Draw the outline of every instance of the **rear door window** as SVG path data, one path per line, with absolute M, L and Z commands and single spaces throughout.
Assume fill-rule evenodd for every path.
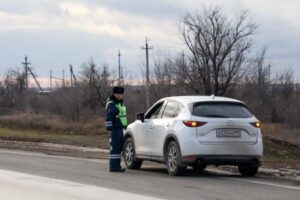
M 250 118 L 253 116 L 245 105 L 240 103 L 222 102 L 202 102 L 200 103 L 194 103 L 192 107 L 192 115 L 201 117 L 216 118 Z
M 173 118 L 177 117 L 179 113 L 180 113 L 182 109 L 182 105 L 179 103 L 175 101 L 168 101 L 163 113 L 162 118 Z

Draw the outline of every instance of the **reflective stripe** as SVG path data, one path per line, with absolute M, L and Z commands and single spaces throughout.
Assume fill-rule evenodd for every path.
M 112 122 L 110 121 L 106 121 L 105 123 L 105 127 L 112 127 Z
M 120 159 L 121 157 L 121 155 L 109 155 L 109 158 L 112 159 Z
M 120 154 L 110 154 L 110 156 L 115 156 L 116 158 L 116 156 L 120 157 L 122 155 Z
M 109 159 L 121 159 L 121 155 L 109 155 Z
M 105 106 L 105 110 L 106 110 L 109 104 L 114 102 L 110 101 L 107 101 L 106 105 Z

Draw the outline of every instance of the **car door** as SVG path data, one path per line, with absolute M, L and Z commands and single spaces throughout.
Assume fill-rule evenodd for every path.
M 152 106 L 149 111 L 145 114 L 145 118 L 144 122 L 139 121 L 135 129 L 136 134 L 135 135 L 135 139 L 136 151 L 138 155 L 139 156 L 143 156 L 150 157 L 152 154 L 152 147 L 153 137 L 152 139 L 153 120 L 154 120 L 160 117 L 161 115 L 162 108 L 164 104 L 164 101 L 161 101 Z
M 174 124 L 174 120 L 177 116 L 181 110 L 182 106 L 177 102 L 172 100 L 165 103 L 167 104 L 165 105 L 162 113 L 160 118 L 158 118 L 152 121 L 153 127 L 154 128 L 150 130 L 151 132 L 153 142 L 152 151 L 153 152 L 152 156 L 154 159 L 158 159 L 163 157 L 163 147 L 166 136 L 168 133 L 173 131 L 172 129 Z

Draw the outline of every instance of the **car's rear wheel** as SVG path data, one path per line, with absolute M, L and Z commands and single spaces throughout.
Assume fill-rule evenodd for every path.
M 256 167 L 249 165 L 240 165 L 239 167 L 238 165 L 239 172 L 240 172 L 242 176 L 248 176 L 246 177 L 255 176 L 258 171 L 258 168 L 260 167 Z
M 183 174 L 185 168 L 181 166 L 180 165 L 180 161 L 181 157 L 179 148 L 176 142 L 173 141 L 169 143 L 166 154 L 166 163 L 169 175 L 174 176 L 178 176 Z
M 128 137 L 125 141 L 124 146 L 124 156 L 125 164 L 128 169 L 140 169 L 140 168 L 142 164 L 142 160 L 136 159 L 135 149 L 134 148 L 134 144 L 132 138 Z

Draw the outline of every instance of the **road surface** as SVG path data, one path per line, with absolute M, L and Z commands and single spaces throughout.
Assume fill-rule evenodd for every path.
M 6 150 L 0 150 L 0 200 L 12 200 L 23 199 L 38 200 L 58 199 L 62 200 L 81 199 L 110 199 L 128 199 L 132 200 L 139 199 L 154 199 L 215 200 L 238 200 L 257 199 L 288 200 L 299 199 L 300 193 L 300 185 L 299 181 L 284 180 L 265 177 L 256 177 L 248 178 L 242 177 L 238 174 L 222 172 L 208 169 L 204 173 L 200 174 L 187 173 L 185 177 L 172 177 L 168 175 L 166 170 L 163 165 L 150 165 L 142 166 L 142 170 L 128 170 L 124 173 L 110 173 L 108 170 L 108 164 L 106 160 L 87 159 L 57 156 L 52 156 L 36 153 Z

